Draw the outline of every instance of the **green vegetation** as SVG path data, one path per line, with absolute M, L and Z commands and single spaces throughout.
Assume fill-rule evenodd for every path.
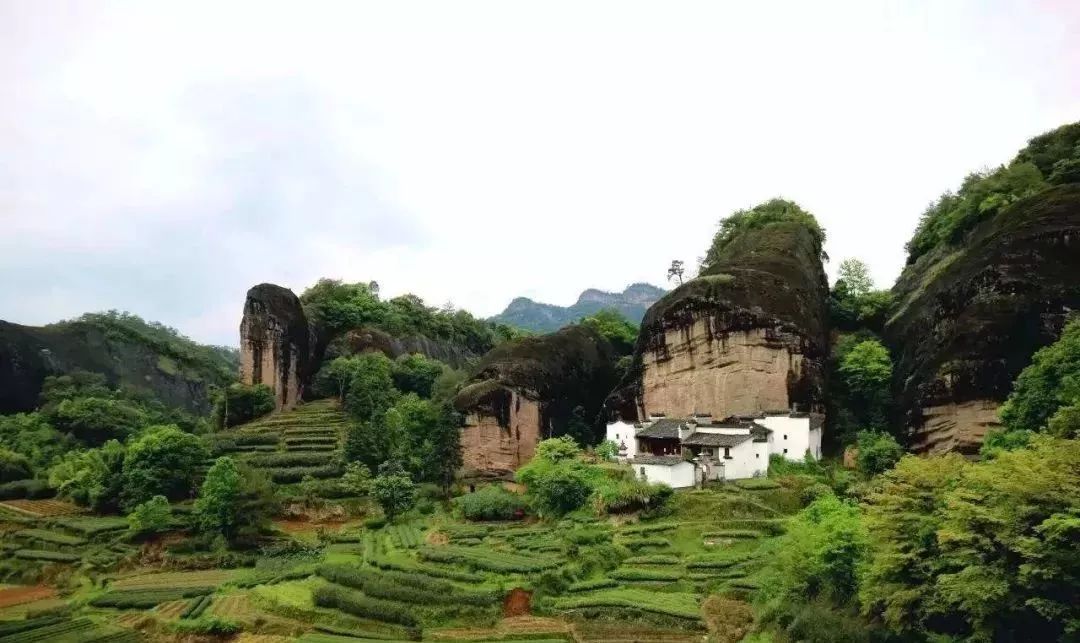
M 1073 319 L 1065 327 L 1059 340 L 1035 353 L 1029 366 L 1022 371 L 1016 381 L 1014 390 L 1000 411 L 1002 420 L 1007 431 L 1030 430 L 1049 431 L 1060 437 L 1080 437 L 1076 431 L 1080 426 L 1070 419 L 1077 412 L 1076 408 L 1080 403 L 1080 319 Z
M 818 253 L 823 253 L 822 249 L 825 241 L 825 232 L 817 222 L 813 215 L 807 212 L 793 202 L 776 198 L 749 209 L 738 210 L 722 220 L 702 263 L 702 272 L 706 272 L 720 263 L 725 250 L 737 237 L 750 230 L 762 229 L 773 224 L 783 222 L 794 222 L 806 227 L 811 232 L 814 244 Z
M 269 414 L 275 407 L 275 401 L 273 391 L 267 386 L 262 384 L 252 385 L 233 383 L 217 392 L 213 399 L 212 421 L 215 428 L 222 429 L 239 425 Z
M 454 499 L 454 505 L 467 520 L 480 521 L 516 520 L 524 517 L 529 506 L 520 495 L 511 492 L 498 485 L 491 485 L 482 488 L 473 493 L 467 494 Z

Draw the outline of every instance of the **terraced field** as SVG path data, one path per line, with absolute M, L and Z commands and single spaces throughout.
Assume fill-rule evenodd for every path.
M 344 435 L 346 419 L 335 400 L 319 400 L 306 403 L 293 410 L 274 414 L 214 436 L 214 451 L 219 454 L 231 454 L 265 473 L 274 483 L 285 484 L 300 482 L 306 475 L 321 479 L 337 477 L 342 473 L 337 458 Z

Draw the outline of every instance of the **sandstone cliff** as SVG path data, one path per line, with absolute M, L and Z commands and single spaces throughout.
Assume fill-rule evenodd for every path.
M 616 383 L 615 354 L 609 343 L 589 327 L 572 326 L 544 336 L 525 338 L 500 345 L 484 356 L 471 379 L 454 400 L 456 408 L 466 415 L 466 426 L 461 430 L 466 475 L 506 475 L 532 458 L 538 440 L 571 433 L 579 440 L 594 442 L 603 429 L 598 419 L 606 395 Z
M 903 425 L 909 431 L 914 450 L 976 452 L 987 430 L 998 424 L 997 408 L 1010 392 L 1014 378 L 1029 363 L 1032 352 L 1058 338 L 1067 313 L 1080 309 L 1080 183 L 1055 186 L 1012 204 L 993 218 L 980 224 L 960 246 L 941 246 L 908 267 L 894 288 L 897 304 L 885 328 L 894 356 L 895 387 Z
M 643 320 L 630 372 L 607 402 L 609 413 L 629 421 L 642 419 L 653 413 L 682 418 L 697 413 L 707 413 L 717 417 L 754 414 L 798 406 L 800 410 L 820 412 L 824 398 L 824 361 L 827 353 L 826 320 L 827 282 L 820 258 L 821 246 L 809 229 L 798 222 L 784 221 L 745 231 L 729 242 L 705 274 L 675 289 L 650 308 Z
M 110 322 L 109 315 L 87 315 L 88 320 L 65 322 L 42 327 L 23 326 L 0 321 L 0 414 L 30 411 L 37 407 L 42 384 L 46 377 L 81 370 L 103 374 L 111 386 L 146 391 L 165 404 L 198 414 L 208 413 L 211 405 L 209 394 L 210 386 L 226 384 L 236 371 L 225 351 L 205 347 L 193 351 L 194 344 L 187 340 L 173 344 L 139 333 L 128 317 L 124 325 Z
M 274 391 L 278 409 L 294 407 L 302 398 L 305 385 L 310 379 L 315 361 L 311 353 L 313 342 L 310 328 L 299 300 L 291 290 L 272 284 L 265 283 L 252 287 L 247 294 L 240 329 L 241 359 L 241 381 L 247 384 L 265 384 Z

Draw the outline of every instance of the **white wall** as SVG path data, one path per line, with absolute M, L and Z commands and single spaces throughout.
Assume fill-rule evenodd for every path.
M 785 415 L 780 416 L 767 416 L 756 421 L 774 431 L 771 436 L 772 453 L 782 455 L 791 461 L 802 461 L 808 449 L 812 448 L 811 453 L 815 458 L 820 457 L 820 431 L 817 431 L 816 444 L 811 443 L 810 418 L 806 417 L 793 418 Z
M 651 483 L 664 483 L 674 488 L 687 488 L 695 486 L 695 465 L 688 462 L 682 462 L 669 466 L 665 465 L 631 464 L 637 477 Z
M 607 425 L 605 438 L 612 441 L 617 445 L 625 444 L 627 448 L 626 453 L 626 458 L 631 459 L 637 455 L 638 449 L 637 441 L 635 437 L 636 429 L 632 423 L 617 421 Z
M 717 461 L 723 464 L 724 479 L 731 480 L 754 477 L 762 468 L 767 469 L 767 456 L 764 456 L 764 465 L 760 455 L 759 444 L 754 443 L 751 439 L 730 448 L 729 452 L 731 459 L 724 459 L 724 451 L 722 447 L 716 449 Z

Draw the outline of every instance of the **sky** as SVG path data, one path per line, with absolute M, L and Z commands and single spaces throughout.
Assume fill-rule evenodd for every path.
M 198 341 L 236 346 L 245 291 L 256 283 L 273 282 L 301 291 L 321 277 L 378 282 L 385 297 L 412 291 L 438 307 L 448 302 L 484 317 L 498 313 L 516 295 L 568 306 L 585 287 L 618 290 L 638 280 L 666 286 L 666 268 L 674 258 L 695 266 L 723 216 L 779 195 L 797 201 L 826 227 L 830 275 L 847 256 L 866 260 L 879 286 L 889 287 L 904 265 L 904 246 L 926 205 L 974 170 L 1006 162 L 1034 135 L 1080 118 L 1080 3 L 1070 0 L 771 2 L 610 1 L 158 2 L 0 0 L 0 320 L 38 325 L 97 310 L 122 309 L 174 326 Z

